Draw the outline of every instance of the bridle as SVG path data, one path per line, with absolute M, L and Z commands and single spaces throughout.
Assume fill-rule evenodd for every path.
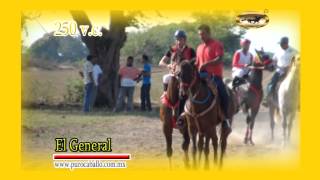
M 196 82 L 197 78 L 197 72 L 195 71 L 193 71 L 193 76 L 191 77 L 193 77 L 191 82 L 190 83 L 186 83 L 181 81 L 181 84 L 183 88 L 187 89 L 193 87 Z

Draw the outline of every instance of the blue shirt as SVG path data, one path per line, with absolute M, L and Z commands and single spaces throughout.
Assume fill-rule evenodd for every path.
M 151 75 L 152 66 L 148 63 L 145 63 L 143 67 L 143 71 L 146 72 L 148 72 L 150 75 L 150 76 L 143 76 L 143 84 L 151 84 Z

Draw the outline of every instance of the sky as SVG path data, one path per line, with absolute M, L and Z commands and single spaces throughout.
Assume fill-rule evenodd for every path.
M 270 20 L 268 24 L 261 28 L 256 28 L 248 29 L 244 37 L 251 40 L 251 47 L 250 51 L 254 52 L 254 49 L 259 49 L 263 47 L 265 51 L 275 52 L 279 47 L 278 43 L 281 37 L 285 36 L 289 37 L 289 44 L 296 49 L 300 51 L 300 17 L 299 12 L 282 10 L 268 10 L 267 14 Z M 56 21 L 70 21 L 73 19 L 68 11 L 29 11 L 24 13 L 28 15 L 35 16 L 40 14 L 40 16 L 34 20 L 28 20 L 26 24 L 27 34 L 24 29 L 21 33 L 24 45 L 28 46 L 38 39 L 42 37 L 45 33 L 53 31 L 57 29 Z M 178 23 L 184 21 L 192 22 L 193 20 L 191 16 L 192 12 L 188 11 L 144 11 L 145 17 L 140 18 L 140 22 L 143 22 L 145 28 L 151 27 L 157 25 L 163 25 L 171 23 Z M 108 27 L 109 23 L 109 11 L 95 11 L 85 11 L 94 25 Z M 133 27 L 129 27 L 125 30 L 129 32 L 139 30 Z

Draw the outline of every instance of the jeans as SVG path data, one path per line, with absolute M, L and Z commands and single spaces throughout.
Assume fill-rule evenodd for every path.
M 223 112 L 226 118 L 228 119 L 231 118 L 227 116 L 229 116 L 228 111 L 228 95 L 223 81 L 221 77 L 217 76 L 213 76 L 213 80 L 217 87 L 219 95 L 220 101 L 221 99 L 221 104 Z
M 98 87 L 95 85 L 94 84 L 92 90 L 91 99 L 90 108 L 93 109 L 95 103 L 98 90 Z
M 140 93 L 141 97 L 140 95 L 141 101 L 141 110 L 145 110 L 146 109 L 146 105 L 149 111 L 153 109 L 151 107 L 150 92 L 151 84 L 143 84 L 141 87 L 141 95 Z
M 90 110 L 91 99 L 92 97 L 93 84 L 92 82 L 90 83 L 85 84 L 84 95 L 83 111 L 85 112 L 89 112 Z
M 118 96 L 116 107 L 115 111 L 123 110 L 123 108 L 125 104 L 125 100 L 127 97 L 127 111 L 132 111 L 133 109 L 133 102 L 134 88 L 136 87 L 120 87 L 120 90 Z
M 281 77 L 281 76 L 279 72 L 275 72 L 274 75 L 273 75 L 271 80 L 267 87 L 267 94 L 268 94 L 272 93 L 275 89 L 276 85 Z

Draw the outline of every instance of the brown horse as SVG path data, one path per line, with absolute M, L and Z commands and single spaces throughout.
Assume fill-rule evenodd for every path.
M 167 90 L 163 95 L 161 98 L 160 115 L 160 119 L 162 122 L 162 126 L 163 132 L 165 136 L 166 142 L 166 146 L 167 156 L 169 159 L 169 164 L 171 169 L 171 159 L 173 151 L 172 146 L 172 136 L 173 130 L 176 126 L 176 121 L 178 117 L 179 101 L 179 80 L 174 76 L 172 76 L 168 84 L 168 86 Z M 185 165 L 188 169 L 189 165 L 188 149 L 190 142 L 190 140 L 186 125 L 183 126 L 183 127 L 179 129 L 183 136 L 183 140 L 182 147 L 183 150 L 185 155 L 184 158 Z
M 218 156 L 218 138 L 216 126 L 220 124 L 224 120 L 224 116 L 220 104 L 217 89 L 215 88 L 209 88 L 205 81 L 200 78 L 196 68 L 194 65 L 194 61 L 189 62 L 184 60 L 180 65 L 180 71 L 179 75 L 181 83 L 180 87 L 180 93 L 187 94 L 189 98 L 186 103 L 185 107 L 185 111 L 187 122 L 189 134 L 191 138 L 193 146 L 192 151 L 193 165 L 196 169 L 197 165 L 197 151 L 199 151 L 198 163 L 201 161 L 201 156 L 203 149 L 205 156 L 205 168 L 209 168 L 209 144 L 212 139 L 212 143 L 214 152 L 214 163 L 217 164 Z M 225 153 L 227 145 L 227 138 L 230 132 L 222 125 L 220 135 L 221 152 L 219 164 L 221 168 L 223 161 L 223 157 Z M 234 114 L 234 109 L 230 112 Z M 230 103 L 230 107 L 233 105 Z M 198 136 L 198 142 L 197 139 L 197 134 Z

